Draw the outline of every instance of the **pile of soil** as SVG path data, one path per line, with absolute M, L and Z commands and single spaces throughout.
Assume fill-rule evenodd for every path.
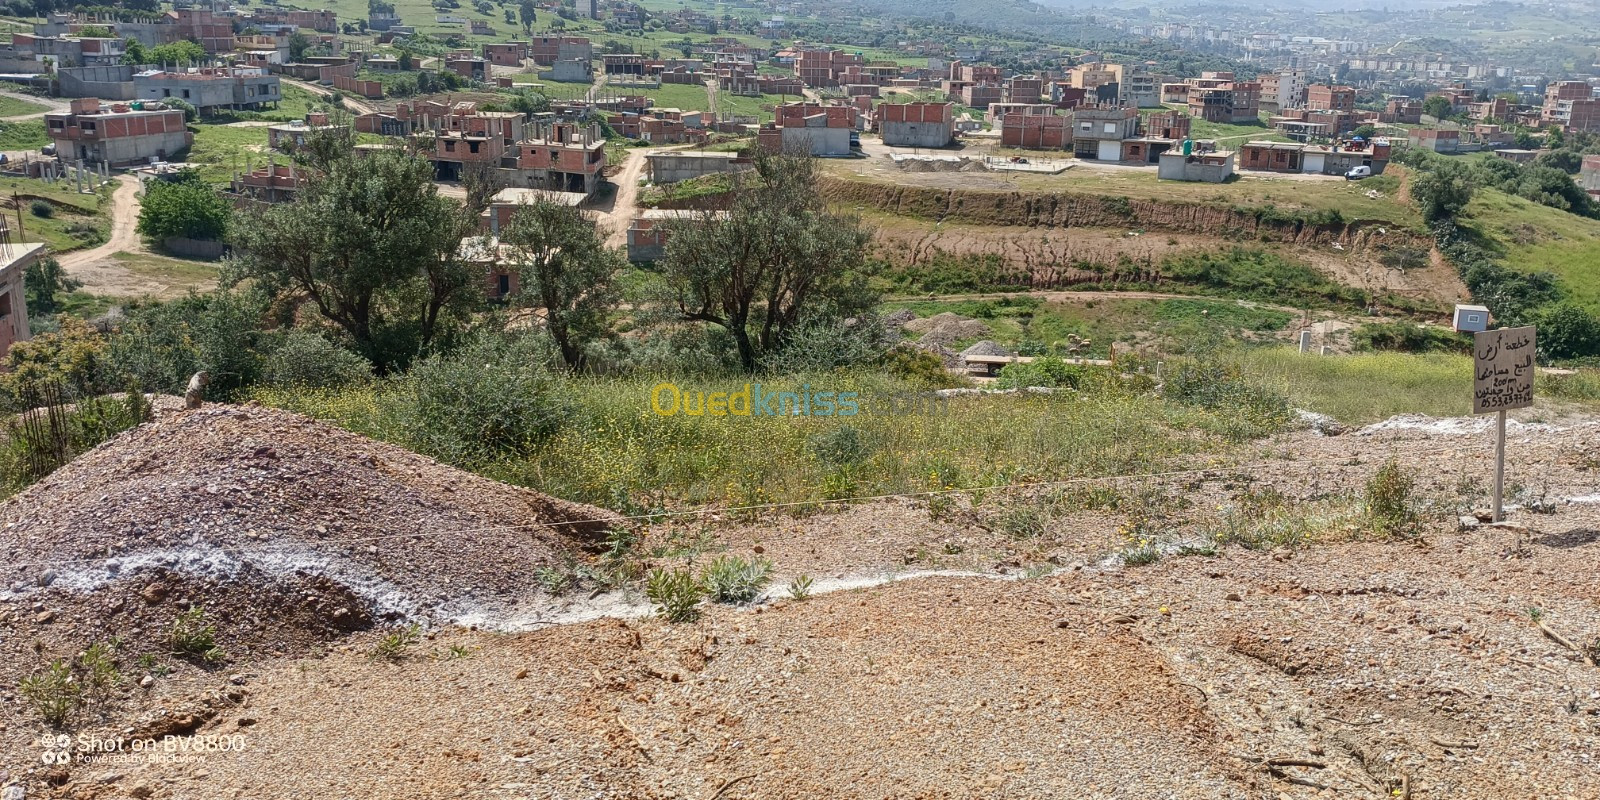
M 924 344 L 947 347 L 959 341 L 987 335 L 993 330 L 985 323 L 950 312 L 944 312 L 927 318 L 912 320 L 904 324 L 904 329 L 915 334 L 921 334 L 919 341 Z
M 13 628 L 0 642 L 0 662 L 21 663 L 20 643 L 37 640 L 67 652 L 116 635 L 139 641 L 160 639 L 180 611 L 200 605 L 230 653 L 288 652 L 385 620 L 471 621 L 485 615 L 510 614 L 539 598 L 535 569 L 580 560 L 602 540 L 607 513 L 482 478 L 292 413 L 259 407 L 213 406 L 197 411 L 166 413 L 95 448 L 0 506 L 0 619 Z

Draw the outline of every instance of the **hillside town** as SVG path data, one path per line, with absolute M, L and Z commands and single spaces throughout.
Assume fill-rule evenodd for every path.
M 1578 0 L 1337 7 L 1082 3 L 728 0 L 125 0 L 103 5 L 0 1 L 0 800 L 251 798 L 1401 798 L 1600 798 L 1600 30 Z

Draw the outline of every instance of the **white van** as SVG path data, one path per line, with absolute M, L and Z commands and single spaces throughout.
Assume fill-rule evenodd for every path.
M 1372 167 L 1363 165 L 1354 167 L 1345 173 L 1346 180 L 1358 180 L 1372 176 Z

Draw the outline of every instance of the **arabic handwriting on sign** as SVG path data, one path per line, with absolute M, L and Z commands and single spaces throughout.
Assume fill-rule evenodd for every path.
M 1474 343 L 1474 411 L 1478 413 L 1528 407 L 1533 404 L 1533 382 L 1535 367 L 1536 336 L 1533 327 L 1479 332 Z

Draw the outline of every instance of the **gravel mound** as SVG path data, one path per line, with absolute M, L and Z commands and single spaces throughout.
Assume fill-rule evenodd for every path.
M 918 319 L 916 313 L 908 309 L 901 309 L 885 316 L 884 319 L 885 324 L 891 327 L 900 327 Z
M 0 614 L 20 607 L 45 640 L 87 643 L 103 635 L 166 631 L 180 609 L 202 605 L 231 653 L 265 644 L 288 649 L 368 626 L 378 619 L 481 620 L 515 612 L 540 599 L 535 569 L 578 560 L 603 537 L 605 512 L 491 481 L 292 413 L 259 407 L 211 406 L 201 410 L 163 415 L 90 451 L 1 506 Z
M 993 331 L 988 325 L 982 322 L 949 312 L 944 312 L 927 318 L 911 320 L 903 325 L 904 329 L 912 333 L 921 334 L 919 341 L 923 344 L 948 347 L 958 341 L 988 335 Z
M 970 356 L 1009 356 L 1013 353 L 1003 346 L 991 340 L 985 340 L 974 343 L 959 354 L 963 357 Z

